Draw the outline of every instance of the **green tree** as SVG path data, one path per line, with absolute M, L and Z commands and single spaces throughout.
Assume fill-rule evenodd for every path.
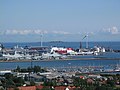
M 25 75 L 24 80 L 27 81 L 29 80 L 27 75 Z
M 5 73 L 4 77 L 7 79 L 12 79 L 13 78 L 13 74 L 9 73 Z
M 36 85 L 35 84 L 35 83 L 32 79 L 30 82 L 31 87 L 32 86 Z
M 86 90 L 95 90 L 95 86 L 88 86 L 87 85 Z
M 19 90 L 19 88 L 15 87 L 14 90 Z
M 36 88 L 36 90 L 40 90 L 42 89 Z
M 97 85 L 96 90 L 106 90 L 106 86 L 102 86 L 104 85 L 100 86 L 98 86 Z
M 78 78 L 74 78 L 73 80 L 73 84 L 78 87 L 79 86 L 87 86 L 87 84 L 86 80 Z
M 29 73 L 33 71 L 33 68 L 29 67 L 27 68 L 27 72 L 29 72 Z
M 41 71 L 41 67 L 39 66 L 34 66 L 33 71 L 34 69 L 35 74 L 36 73 Z
M 45 87 L 41 90 L 54 90 L 48 87 Z
M 15 87 L 15 83 L 10 79 L 9 79 L 7 80 L 6 81 L 6 87 L 10 88 L 13 87 L 11 88 Z
M 25 73 L 28 72 L 28 70 L 24 68 L 19 71 Z
M 120 86 L 119 88 L 114 89 L 116 90 L 120 90 Z
M 18 86 L 22 86 L 24 83 L 24 79 L 20 77 L 14 77 L 13 80 L 17 87 Z
M 0 90 L 6 90 L 4 88 L 0 88 Z
M 19 72 L 21 71 L 19 70 L 21 70 L 19 66 L 17 66 L 16 71 Z
M 108 84 L 112 87 L 116 86 L 115 85 L 115 81 L 113 80 L 108 79 L 107 81 L 107 85 Z
M 57 84 L 57 83 L 54 79 L 52 82 L 52 86 L 56 86 Z

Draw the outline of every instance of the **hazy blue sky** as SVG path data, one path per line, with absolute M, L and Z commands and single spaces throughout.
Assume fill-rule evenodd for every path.
M 0 42 L 19 42 L 40 41 L 40 33 L 44 34 L 43 35 L 43 40 L 46 41 L 52 41 L 56 40 L 67 41 L 81 41 L 83 37 L 87 34 L 88 34 L 89 41 L 120 41 L 120 0 L 0 0 Z

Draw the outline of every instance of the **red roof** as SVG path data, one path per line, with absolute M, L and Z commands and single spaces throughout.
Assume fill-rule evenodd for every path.
M 43 89 L 44 86 L 40 85 L 35 87 L 38 89 Z
M 66 88 L 66 86 L 57 86 L 56 85 L 55 90 L 65 90 Z
M 25 86 L 21 87 L 19 87 L 18 86 L 19 90 L 36 90 L 36 86 L 28 86 L 24 87 Z

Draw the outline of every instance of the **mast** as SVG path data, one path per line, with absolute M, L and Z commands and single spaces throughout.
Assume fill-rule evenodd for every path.
M 88 35 L 86 35 L 86 48 L 88 48 Z
M 80 42 L 80 50 L 82 47 L 82 42 Z
M 42 48 L 43 45 L 42 38 L 43 36 L 41 31 L 40 36 L 40 45 Z

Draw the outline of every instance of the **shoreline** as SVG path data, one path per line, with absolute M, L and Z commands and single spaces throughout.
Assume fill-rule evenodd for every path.
M 82 60 L 120 60 L 120 58 L 69 58 L 67 59 L 57 59 L 53 60 L 49 59 L 45 60 L 10 60 L 8 61 L 0 60 L 0 64 L 1 63 L 4 62 L 2 63 L 7 62 L 42 62 L 55 61 L 69 61 Z

